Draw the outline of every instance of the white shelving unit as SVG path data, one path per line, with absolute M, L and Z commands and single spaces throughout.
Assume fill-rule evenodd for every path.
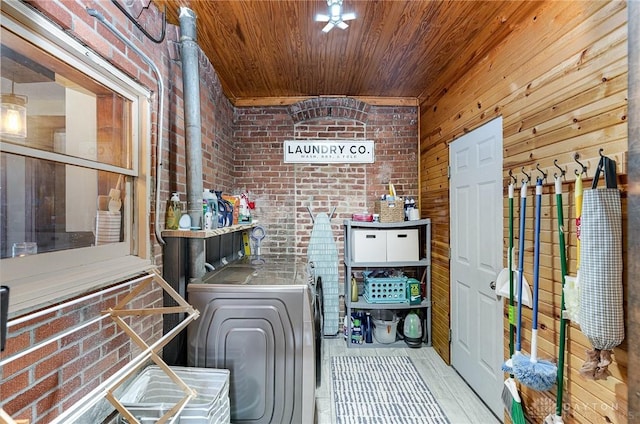
M 426 345 L 431 346 L 431 222 L 429 218 L 419 220 L 388 223 L 370 222 L 364 222 L 349 220 L 344 220 L 344 286 L 346 315 L 350 317 L 353 310 L 371 310 L 380 309 L 397 310 L 422 309 L 426 317 L 426 326 L 425 331 L 427 332 Z M 360 293 L 357 303 L 351 301 L 351 274 L 356 270 L 379 269 L 381 268 L 417 268 L 416 276 L 418 280 L 426 268 L 426 296 L 419 305 L 411 305 L 407 303 L 368 303 Z M 355 257 L 367 257 L 356 250 L 363 248 L 369 249 L 371 247 L 361 243 L 356 244 L 354 231 L 361 230 L 374 230 L 378 231 L 391 230 L 405 230 L 408 229 L 418 229 L 418 260 L 380 261 L 356 260 Z M 351 343 L 351 328 L 347 326 L 346 340 L 348 347 L 358 348 L 377 347 L 404 347 L 407 345 L 402 340 L 387 344 L 375 342 L 359 344 Z

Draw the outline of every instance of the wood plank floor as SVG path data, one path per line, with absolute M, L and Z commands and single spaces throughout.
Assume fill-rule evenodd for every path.
M 417 349 L 405 348 L 354 348 L 348 349 L 343 338 L 323 339 L 323 358 L 322 385 L 316 392 L 316 424 L 335 424 L 331 388 L 331 356 L 362 356 L 405 355 L 411 357 L 419 372 L 452 424 L 498 424 L 502 422 L 496 418 L 461 378 L 454 369 L 446 365 L 434 350 L 428 346 Z

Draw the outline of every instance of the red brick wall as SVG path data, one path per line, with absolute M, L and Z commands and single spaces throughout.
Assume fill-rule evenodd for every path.
M 152 176 L 150 198 L 155 199 L 156 134 L 158 90 L 154 73 L 137 55 L 87 12 L 86 7 L 97 9 L 153 61 L 159 67 L 165 86 L 163 135 L 164 139 L 162 183 L 159 195 L 161 199 L 168 199 L 171 191 L 179 191 L 185 201 L 186 174 L 181 69 L 177 44 L 179 29 L 168 24 L 165 41 L 157 45 L 147 38 L 109 1 L 33 0 L 30 4 L 76 39 L 91 48 L 151 91 L 151 151 L 150 170 Z M 26 418 L 32 423 L 45 423 L 50 421 L 126 363 L 138 350 L 124 333 L 108 320 L 104 320 L 0 368 L 0 406 L 15 418 Z M 202 92 L 203 112 L 203 145 L 203 155 L 208 155 L 212 163 L 228 163 L 216 174 L 208 168 L 205 173 L 205 179 L 221 178 L 219 184 L 231 187 L 232 177 L 230 161 L 233 155 L 229 138 L 233 109 L 218 89 Z M 78 304 L 65 311 L 32 320 L 11 328 L 6 349 L 0 356 L 5 359 L 63 330 L 92 318 L 100 311 L 115 303 L 118 293 Z M 131 12 L 136 17 L 141 10 L 140 23 L 152 34 L 159 34 L 161 29 L 161 15 L 154 6 L 142 10 L 149 2 L 145 0 L 133 1 Z M 135 328 L 150 342 L 162 335 L 162 321 L 156 316 L 135 320 Z M 159 266 L 162 262 L 162 247 L 154 238 L 155 205 L 151 200 L 151 220 L 150 237 L 153 244 L 153 259 Z M 137 301 L 137 307 L 157 306 L 162 303 L 162 291 L 150 290 Z M 203 87 L 220 86 L 206 59 L 201 59 Z M 160 226 L 164 226 L 164 201 L 161 209 Z M 220 142 L 213 140 L 217 134 L 225 135 Z
M 416 107 L 376 107 L 351 98 L 317 98 L 292 105 L 262 108 L 236 108 L 235 118 L 236 160 L 236 187 L 248 189 L 257 205 L 253 215 L 265 229 L 267 236 L 263 241 L 262 254 L 294 254 L 305 261 L 313 224 L 307 206 L 314 215 L 323 212 L 329 214 L 335 208 L 332 224 L 340 259 L 343 251 L 343 221 L 356 212 L 368 211 L 372 213 L 375 199 L 387 192 L 389 181 L 393 182 L 400 196 L 418 196 L 418 136 Z M 375 146 L 375 164 L 288 164 L 283 162 L 283 141 L 296 139 L 328 139 L 374 140 Z
M 316 98 L 286 107 L 236 108 L 235 118 L 236 162 L 236 187 L 248 189 L 256 205 L 253 215 L 265 229 L 266 235 L 261 249 L 263 254 L 296 254 L 300 262 L 305 260 L 313 224 L 307 206 L 315 215 L 321 212 L 330 213 L 335 208 L 332 224 L 340 261 L 343 256 L 343 221 L 356 212 L 368 211 L 373 213 L 375 199 L 387 192 L 389 181 L 393 182 L 399 195 L 418 197 L 418 136 L 416 107 L 376 107 L 350 98 Z M 375 164 L 287 164 L 283 162 L 283 142 L 288 139 L 327 139 L 373 140 L 375 144 Z M 343 267 L 341 261 L 338 268 L 340 275 L 338 292 L 343 293 Z M 344 303 L 340 301 L 341 317 L 344 313 Z
M 207 58 L 201 54 L 200 66 L 201 88 L 201 116 L 203 160 L 203 185 L 205 189 L 215 189 L 230 193 L 235 187 L 235 153 L 233 135 L 234 107 L 222 92 L 220 81 Z
M 236 168 L 236 187 L 248 189 L 256 203 L 254 215 L 265 228 L 267 235 L 263 242 L 262 253 L 267 254 L 295 254 L 305 258 L 312 222 L 307 207 L 315 214 L 336 209 L 333 220 L 334 234 L 342 253 L 342 222 L 356 212 L 373 211 L 374 200 L 380 195 L 387 192 L 387 183 L 392 180 L 400 196 L 418 196 L 418 160 L 417 107 L 386 107 L 374 106 L 349 98 L 317 98 L 289 106 L 257 108 L 235 108 Z M 375 144 L 375 164 L 284 164 L 283 159 L 283 142 L 288 139 L 336 139 L 373 140 Z
M 101 320 L 0 367 L 0 391 L 3 409 L 14 418 L 28 419 L 31 423 L 49 422 L 80 399 L 127 363 L 140 352 L 138 346 L 132 344 L 129 338 L 113 321 L 109 316 Z M 88 299 L 74 305 L 10 327 L 5 351 L 0 354 L 0 360 L 8 359 L 32 346 L 96 318 L 105 310 L 113 306 L 129 293 L 128 286 L 120 289 Z M 162 334 L 162 323 L 155 315 L 123 319 L 150 345 Z M 162 306 L 162 290 L 154 288 L 132 302 L 130 307 L 135 308 Z

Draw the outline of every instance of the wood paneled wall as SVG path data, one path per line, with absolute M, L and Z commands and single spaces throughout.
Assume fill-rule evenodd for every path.
M 449 361 L 449 227 L 448 144 L 461 135 L 500 115 L 504 122 L 504 162 L 505 188 L 509 169 L 520 175 L 520 169 L 551 168 L 555 158 L 568 174 L 564 185 L 564 216 L 571 232 L 567 240 L 570 275 L 576 272 L 576 245 L 573 192 L 574 170 L 578 168 L 573 159 L 575 152 L 589 164 L 588 176 L 592 177 L 599 149 L 617 160 L 623 199 L 623 228 L 626 228 L 626 155 L 628 148 L 627 123 L 627 7 L 624 1 L 558 2 L 539 2 L 531 17 L 518 25 L 506 21 L 503 25 L 512 25 L 510 36 L 486 55 L 481 62 L 464 75 L 443 75 L 437 80 L 442 82 L 420 99 L 420 121 L 421 205 L 422 215 L 433 219 L 433 340 L 435 349 Z M 603 381 L 588 381 L 579 376 L 578 372 L 590 343 L 573 323 L 568 330 L 567 368 L 565 372 L 564 419 L 566 423 L 627 422 L 627 342 L 616 348 L 611 377 Z M 543 201 L 540 311 L 539 352 L 542 358 L 557 358 L 561 285 L 558 238 L 553 187 L 549 185 L 544 190 Z M 532 392 L 523 388 L 526 415 L 534 422 L 539 422 L 555 408 L 555 392 Z M 524 272 L 532 282 L 533 223 L 529 222 L 525 236 L 527 261 Z M 523 349 L 528 352 L 530 331 L 524 331 Z M 525 328 L 530 328 L 530 311 L 525 316 Z M 505 320 L 505 346 L 508 346 L 508 328 Z M 506 219 L 504 229 L 506 249 L 508 231 Z
M 628 190 L 628 210 L 633 211 L 628 216 L 627 234 L 628 261 L 627 272 L 627 286 L 631 285 L 640 278 L 640 215 L 636 212 L 640 210 L 640 49 L 629 49 L 628 60 L 629 123 Z M 636 290 L 628 290 L 626 326 L 627 337 L 631 340 L 640 340 L 640 320 L 637 312 L 640 308 L 640 293 Z M 629 403 L 628 414 L 630 421 L 640 418 L 640 396 L 630 394 L 640 392 L 640 368 L 632 367 L 628 369 L 628 381 Z M 630 2 L 628 6 L 628 45 L 633 46 L 640 45 L 640 2 Z M 631 347 L 629 351 L 629 363 L 640 363 L 640 349 Z

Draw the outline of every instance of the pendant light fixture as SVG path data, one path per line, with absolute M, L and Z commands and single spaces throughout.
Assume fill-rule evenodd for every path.
M 325 34 L 336 26 L 341 29 L 345 29 L 349 26 L 345 21 L 356 19 L 355 13 L 342 13 L 342 6 L 343 0 L 327 0 L 329 15 L 321 14 L 317 14 L 315 20 L 318 22 L 328 22 L 322 30 Z
M 26 112 L 27 96 L 17 95 L 14 92 L 14 82 L 12 81 L 11 94 L 1 94 L 0 115 L 0 135 L 18 138 L 26 138 L 27 134 Z

